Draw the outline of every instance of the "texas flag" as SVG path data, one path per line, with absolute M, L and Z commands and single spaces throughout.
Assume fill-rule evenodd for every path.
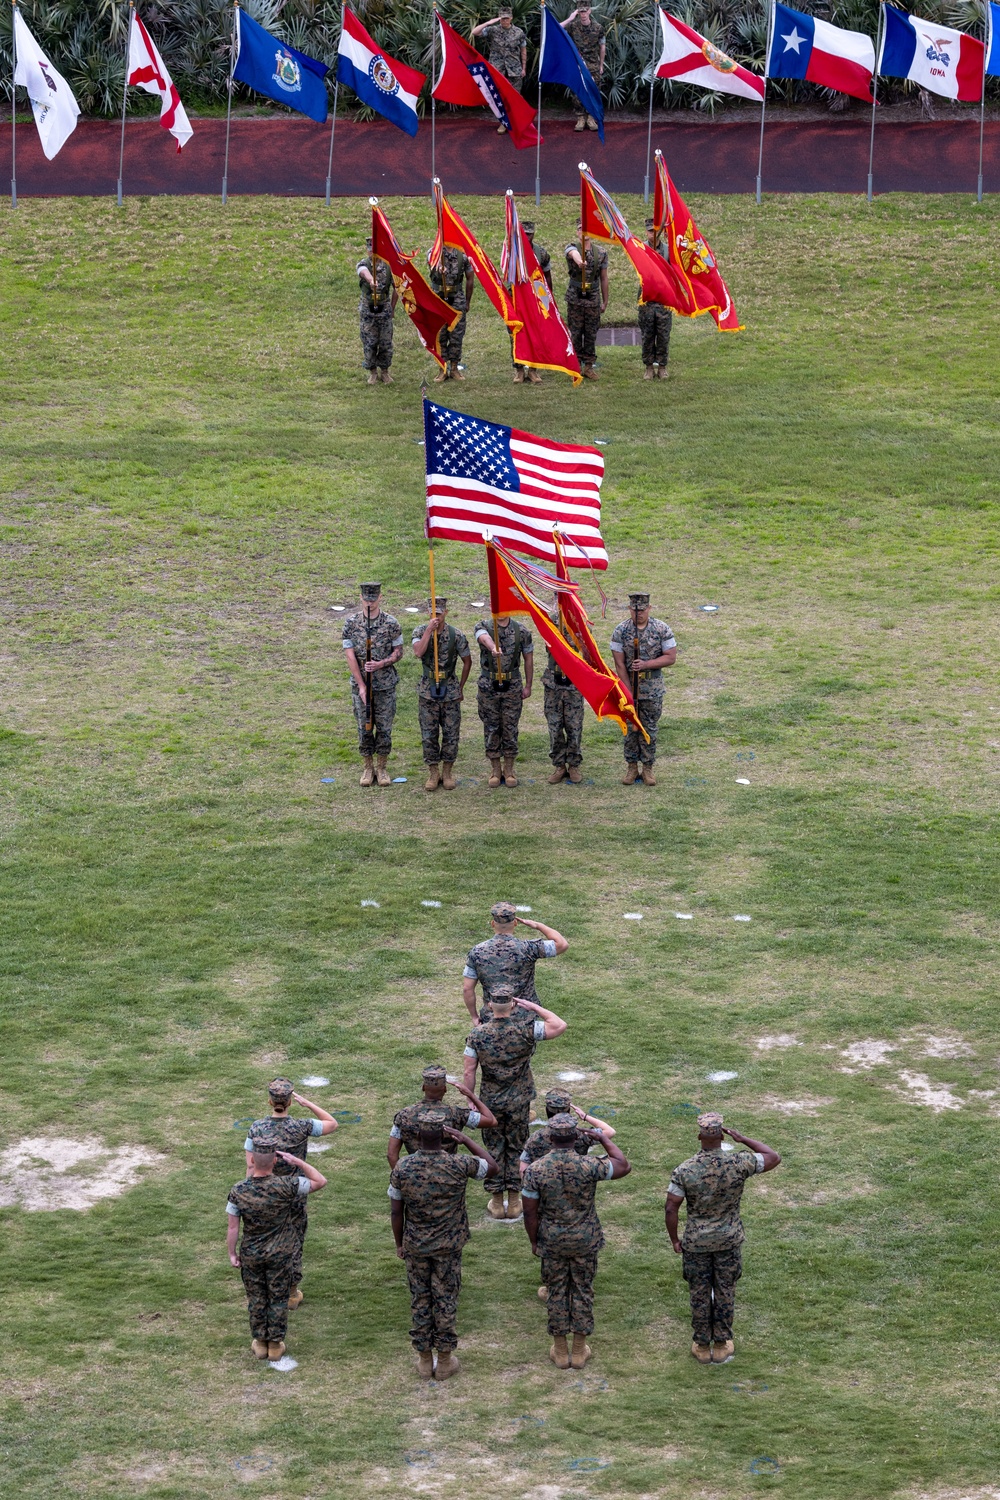
M 878 71 L 882 76 L 906 79 L 935 94 L 962 101 L 980 101 L 983 84 L 984 44 L 963 32 L 907 14 L 888 4 L 883 4 L 885 23 Z
M 415 136 L 418 129 L 417 98 L 427 76 L 387 56 L 365 29 L 356 15 L 345 4 L 336 73 L 337 79 L 352 89 L 362 103 L 382 115 L 411 136 Z
M 708 40 L 675 16 L 667 14 L 658 7 L 662 38 L 662 49 L 655 71 L 657 77 L 690 84 L 763 102 L 765 90 L 765 80 L 738 64 Z
M 801 79 L 871 102 L 871 84 L 875 69 L 875 49 L 872 40 L 864 34 L 839 28 L 777 2 L 773 8 L 770 47 L 766 70 L 766 77 L 778 79 Z

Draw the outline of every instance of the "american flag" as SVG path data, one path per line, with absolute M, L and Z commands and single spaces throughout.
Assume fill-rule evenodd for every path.
M 596 448 L 558 443 L 520 430 L 474 418 L 424 400 L 427 514 L 426 537 L 483 543 L 487 534 L 514 550 L 556 562 L 553 529 L 561 532 L 566 565 L 607 569 L 608 557 L 600 530 L 600 490 L 604 469 L 604 457 Z

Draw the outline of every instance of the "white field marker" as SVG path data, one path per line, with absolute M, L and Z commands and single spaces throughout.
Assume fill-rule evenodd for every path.
M 706 1075 L 708 1081 L 715 1083 L 727 1082 L 736 1079 L 738 1075 L 737 1071 L 721 1070 L 711 1072 Z

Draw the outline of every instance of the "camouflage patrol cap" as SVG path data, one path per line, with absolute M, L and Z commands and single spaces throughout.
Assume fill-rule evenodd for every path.
M 512 17 L 512 8 L 509 6 L 501 6 L 497 13 L 499 18 L 508 17 Z
M 513 985 L 503 982 L 491 987 L 489 997 L 492 1004 L 504 1006 L 511 1004 L 516 997 L 516 991 Z
M 368 236 L 365 242 L 367 247 L 371 247 L 373 243 L 373 240 L 371 236 Z
M 444 1084 L 447 1080 L 447 1076 L 446 1069 L 440 1065 L 430 1065 L 423 1070 L 422 1075 L 424 1082 L 435 1084 Z
M 650 594 L 647 592 L 632 592 L 628 595 L 630 606 L 637 607 L 641 607 L 648 606 L 650 599 Z
M 655 218 L 647 217 L 644 222 L 646 230 L 650 230 L 655 229 L 656 225 Z
M 577 1122 L 573 1116 L 567 1113 L 561 1113 L 552 1117 L 548 1125 L 550 1137 L 554 1140 L 574 1140 L 578 1134 L 578 1127 Z
M 290 1079 L 279 1077 L 272 1080 L 268 1085 L 269 1096 L 274 1099 L 290 1099 L 294 1092 L 294 1086 Z
M 500 901 L 491 906 L 491 919 L 503 924 L 514 922 L 516 918 L 516 908 L 510 901 Z
M 251 1137 L 251 1148 L 254 1154 L 259 1155 L 274 1155 L 277 1148 L 273 1139 L 266 1137 Z
M 428 600 L 428 607 L 437 610 L 447 610 L 448 601 L 446 596 L 435 596 L 433 601 Z
M 367 602 L 373 602 L 379 598 L 382 590 L 381 582 L 374 581 L 370 581 L 359 584 L 359 590 L 361 598 Z
M 449 1121 L 449 1115 L 444 1109 L 431 1107 L 420 1110 L 417 1115 L 417 1122 L 418 1130 L 425 1131 L 443 1130 Z
M 722 1132 L 723 1124 L 723 1117 L 721 1113 L 714 1111 L 710 1111 L 697 1115 L 697 1125 L 702 1132 L 709 1134 L 718 1134 Z
M 571 1104 L 571 1095 L 566 1089 L 554 1088 L 547 1091 L 545 1095 L 546 1108 L 555 1113 L 567 1112 Z
M 522 230 L 527 234 L 531 235 L 535 233 L 536 226 L 534 222 L 529 220 L 522 220 L 521 223 Z

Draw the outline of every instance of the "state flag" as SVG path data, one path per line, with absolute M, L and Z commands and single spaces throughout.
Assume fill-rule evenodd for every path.
M 345 5 L 343 9 L 343 22 L 338 50 L 337 79 L 352 89 L 361 102 L 381 115 L 411 136 L 415 136 L 418 129 L 417 99 L 427 76 L 390 57 L 381 50 L 350 8 Z
M 907 79 L 940 96 L 961 101 L 979 101 L 981 97 L 985 52 L 983 43 L 961 31 L 905 13 L 887 3 L 883 5 L 885 21 L 878 67 L 881 76 Z
M 436 99 L 459 106 L 474 107 L 485 104 L 500 124 L 505 126 L 516 148 L 523 149 L 534 146 L 540 141 L 535 124 L 536 111 L 504 76 L 495 69 L 442 18 L 435 9 L 441 52 L 441 66 L 432 91 Z
M 603 103 L 598 87 L 583 58 L 569 34 L 554 17 L 551 22 L 546 7 L 542 4 L 539 73 L 540 82 L 562 84 L 575 95 L 583 109 L 597 122 L 600 141 L 604 143 L 604 118 Z
M 192 136 L 193 131 L 177 90 L 153 41 L 137 14 L 133 9 L 130 23 L 127 71 L 127 85 L 161 97 L 160 125 L 175 137 L 178 153 Z
M 43 152 L 48 160 L 52 160 L 75 129 L 80 109 L 69 86 L 39 46 L 23 19 L 19 7 L 15 4 L 13 11 L 13 36 L 15 59 L 13 83 L 26 89 L 31 105 Z
M 779 79 L 801 79 L 871 102 L 871 84 L 875 71 L 875 49 L 872 40 L 864 34 L 840 28 L 776 2 L 772 9 L 771 42 L 765 73 L 765 77 Z
M 676 82 L 681 82 L 762 102 L 765 94 L 765 80 L 737 63 L 708 40 L 682 21 L 657 7 L 662 37 L 662 49 L 655 71 L 657 77 Z
M 328 109 L 327 91 L 324 80 L 330 69 L 325 65 L 281 41 L 256 22 L 237 5 L 235 11 L 235 34 L 236 56 L 233 78 L 260 93 L 320 123 L 326 122 Z

